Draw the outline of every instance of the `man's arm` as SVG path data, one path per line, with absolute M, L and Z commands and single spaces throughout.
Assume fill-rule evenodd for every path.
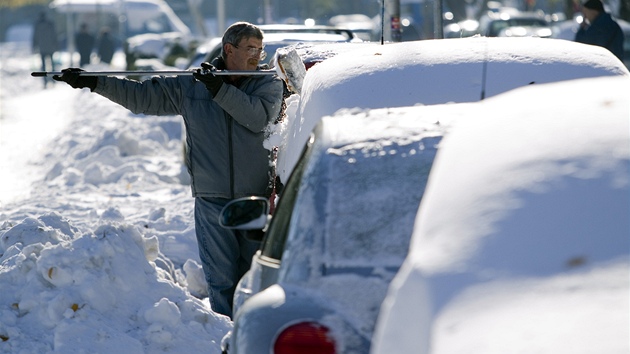
M 247 94 L 238 88 L 231 85 L 223 85 L 217 93 L 214 99 L 222 108 L 240 124 L 253 132 L 260 132 L 264 130 L 270 121 L 273 121 L 278 115 L 281 109 L 283 92 L 283 84 L 280 78 L 273 76 L 258 78 L 265 82 L 253 90 L 252 94 Z
M 183 89 L 178 80 L 193 80 L 192 76 L 178 77 L 158 77 L 140 82 L 132 80 L 115 78 L 116 77 L 98 77 L 98 81 L 94 92 L 112 101 L 121 105 L 136 114 L 159 115 L 172 115 L 181 114 L 180 103 L 184 94 Z

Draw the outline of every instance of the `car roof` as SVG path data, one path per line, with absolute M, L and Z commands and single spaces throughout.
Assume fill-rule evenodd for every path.
M 628 71 L 618 59 L 604 48 L 561 40 L 534 38 L 499 38 L 473 37 L 468 38 L 392 43 L 383 45 L 371 44 L 353 47 L 345 46 L 353 49 L 330 58 L 312 67 L 305 76 L 299 106 L 295 111 L 296 118 L 290 120 L 286 132 L 285 148 L 280 148 L 278 156 L 278 172 L 282 179 L 286 180 L 299 156 L 299 152 L 308 139 L 310 132 L 321 118 L 344 108 L 375 108 L 477 101 L 521 86 L 579 78 L 612 75 L 629 75 Z
M 485 353 L 504 353 L 507 344 L 510 350 L 540 350 L 546 352 L 597 352 L 605 347 L 607 353 L 627 350 L 628 318 L 613 314 L 628 308 L 628 260 L 630 220 L 630 118 L 629 78 L 593 78 L 521 88 L 472 105 L 470 120 L 460 120 L 443 140 L 417 217 L 409 254 L 401 272 L 397 275 L 381 313 L 373 347 L 376 353 L 400 352 L 422 345 L 443 348 L 435 353 L 458 352 L 457 348 L 472 348 Z M 613 310 L 609 312 L 599 310 L 601 302 Z M 431 295 L 431 299 L 417 295 L 419 290 Z M 409 328 L 428 329 L 413 332 Z
M 340 34 L 332 33 L 290 32 L 273 32 L 271 33 L 266 33 L 263 40 L 266 44 L 268 43 L 283 42 L 294 42 L 292 43 L 301 42 L 346 42 L 350 41 L 347 36 Z
M 272 33 L 311 33 L 328 34 L 341 35 L 345 37 L 347 41 L 356 39 L 356 36 L 351 29 L 332 26 L 320 25 L 309 26 L 303 25 L 281 24 L 270 24 L 266 25 L 260 25 L 258 26 L 266 36 Z

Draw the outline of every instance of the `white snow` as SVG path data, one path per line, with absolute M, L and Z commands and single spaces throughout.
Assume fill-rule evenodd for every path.
M 218 353 L 221 338 L 232 326 L 230 319 L 209 310 L 205 281 L 198 257 L 193 218 L 193 203 L 181 151 L 181 118 L 138 116 L 86 90 L 75 90 L 62 83 L 50 84 L 43 90 L 42 78 L 30 78 L 30 72 L 39 70 L 39 57 L 30 53 L 28 43 L 4 43 L 1 52 L 0 179 L 0 326 L 0 351 L 15 353 L 149 353 L 174 352 Z
M 295 110 L 295 121 L 286 127 L 282 141 L 289 147 L 301 146 L 308 140 L 309 134 L 321 117 L 332 115 L 340 109 L 400 107 L 460 102 L 475 102 L 521 86 L 581 78 L 618 75 L 629 75 L 627 68 L 604 48 L 562 40 L 535 38 L 496 38 L 475 37 L 449 40 L 430 40 L 379 45 L 372 43 L 336 45 L 323 47 L 340 53 L 312 67 L 305 76 L 301 93 L 302 98 Z M 301 149 L 281 147 L 278 154 L 277 171 L 282 180 L 286 181 L 299 157 Z M 482 80 L 483 72 L 487 73 L 487 80 Z M 298 48 L 298 52 L 306 50 Z
M 29 73 L 40 69 L 39 57 L 31 53 L 27 42 L 2 43 L 0 50 L 0 285 L 0 351 L 16 353 L 160 353 L 165 352 L 196 353 L 219 353 L 220 338 L 233 327 L 228 318 L 214 313 L 209 308 L 194 232 L 193 203 L 183 162 L 180 117 L 159 117 L 136 115 L 87 90 L 75 90 L 60 82 L 43 90 L 42 79 L 30 77 Z M 379 97 L 388 95 L 392 86 L 412 93 L 419 83 L 408 79 L 401 67 L 375 66 L 383 77 L 390 78 L 382 86 L 359 89 L 344 81 L 344 71 L 340 68 L 338 82 L 320 82 L 306 74 L 304 83 L 311 92 L 319 85 L 339 84 L 339 100 L 348 98 L 354 107 L 382 108 Z M 286 121 L 270 139 L 273 145 L 296 147 L 288 154 L 299 154 L 301 147 L 292 140 L 299 141 L 316 122 L 307 122 L 300 132 L 291 130 Z M 302 119 L 309 114 L 332 115 L 324 106 L 307 110 L 323 97 L 310 97 L 310 101 L 299 103 L 295 96 L 287 101 L 289 116 Z M 386 48 L 377 53 L 366 46 L 361 56 L 351 56 L 353 65 L 366 69 L 375 61 L 404 56 Z M 422 103 L 417 96 L 401 96 L 400 105 Z M 457 72 L 448 72 L 434 80 L 454 78 Z M 604 59 L 595 49 L 589 57 Z M 325 62 L 310 70 L 326 70 Z M 409 64 L 420 57 L 408 56 Z M 289 174 L 291 166 L 279 172 Z
M 471 119 L 460 121 L 444 139 L 438 153 L 416 221 L 409 253 L 384 302 L 372 353 L 410 352 L 438 354 L 467 352 L 482 353 L 622 353 L 628 351 L 630 341 L 630 283 L 629 240 L 630 222 L 630 107 L 627 94 L 630 84 L 627 78 L 600 78 L 522 88 L 488 100 L 470 110 Z M 537 104 L 521 105 L 527 98 Z M 576 101 L 585 91 L 589 94 Z

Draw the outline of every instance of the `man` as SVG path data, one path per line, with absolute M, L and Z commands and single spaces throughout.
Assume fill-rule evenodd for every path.
M 587 44 L 602 46 L 606 48 L 623 62 L 624 50 L 623 52 L 624 34 L 620 27 L 605 10 L 601 0 L 588 0 L 582 4 L 582 13 L 585 18 L 576 34 L 575 41 Z
M 195 225 L 200 257 L 208 285 L 211 306 L 214 311 L 232 317 L 232 299 L 237 282 L 248 269 L 259 243 L 247 239 L 243 231 L 223 229 L 218 223 L 218 216 L 223 206 L 232 199 L 250 195 L 269 196 L 270 168 L 269 152 L 263 146 L 265 127 L 277 118 L 282 105 L 283 81 L 276 76 L 224 76 L 212 75 L 211 69 L 240 70 L 257 70 L 259 62 L 265 55 L 262 42 L 263 34 L 259 28 L 249 23 L 239 22 L 229 27 L 224 34 L 222 42 L 222 54 L 211 63 L 202 63 L 203 71 L 198 69 L 193 76 L 157 77 L 141 82 L 111 77 L 79 76 L 80 69 L 64 69 L 62 75 L 53 78 L 66 82 L 75 88 L 87 88 L 137 113 L 160 115 L 182 114 L 186 128 L 186 163 L 191 176 L 192 193 L 195 198 Z
M 42 65 L 42 71 L 46 71 L 47 63 L 49 59 L 51 72 L 55 70 L 54 65 L 53 55 L 58 49 L 57 31 L 54 24 L 47 16 L 45 12 L 41 12 L 38 19 L 34 25 L 32 41 L 33 52 L 37 51 L 40 53 Z M 44 87 L 47 87 L 47 78 L 44 78 Z
M 113 40 L 108 27 L 104 27 L 101 31 L 97 51 L 101 63 L 110 64 L 112 60 L 114 53 L 115 49 L 114 40 Z
M 82 23 L 80 27 L 79 33 L 75 36 L 75 40 L 77 48 L 79 53 L 80 59 L 80 66 L 86 65 L 90 63 L 90 58 L 92 51 L 94 47 L 95 40 L 93 36 L 88 32 L 88 27 L 86 23 Z

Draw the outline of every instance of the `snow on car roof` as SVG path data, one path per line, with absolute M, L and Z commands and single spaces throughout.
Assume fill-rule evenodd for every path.
M 627 93 L 630 88 L 630 81 L 626 78 L 600 78 L 589 80 L 581 80 L 520 89 L 482 103 L 473 120 L 463 122 L 445 142 L 441 152 L 444 156 L 436 162 L 436 168 L 466 170 L 465 178 L 446 173 L 440 177 L 443 187 L 436 183 L 435 197 L 419 217 L 418 239 L 413 250 L 414 258 L 427 269 L 435 270 L 458 264 L 471 254 L 462 251 L 492 228 L 499 218 L 500 213 L 488 218 L 499 205 L 503 209 L 520 206 L 512 193 L 528 191 L 534 192 L 553 179 L 565 175 L 586 179 L 600 176 L 607 170 L 620 173 L 612 183 L 628 188 L 628 171 L 618 167 L 630 159 L 630 107 Z M 450 235 L 457 234 L 457 243 L 450 240 L 447 248 L 437 245 Z M 491 202 L 491 197 L 501 195 L 502 203 Z M 458 202 L 450 208 L 444 208 L 454 197 Z M 566 199 L 553 205 L 570 205 Z M 484 206 L 474 202 L 480 200 L 488 201 Z M 522 105 L 523 100 L 532 101 L 532 105 Z M 429 251 L 435 246 L 441 250 Z M 446 220 L 459 220 L 455 224 Z M 510 109 L 519 105 L 519 110 Z M 617 230 L 609 230 L 614 234 Z
M 287 179 L 311 131 L 322 117 L 333 114 L 341 108 L 374 108 L 412 106 L 418 104 L 436 104 L 452 102 L 473 102 L 521 86 L 580 78 L 614 75 L 629 75 L 627 68 L 607 50 L 570 41 L 536 38 L 496 38 L 475 37 L 469 38 L 392 43 L 384 45 L 337 45 L 337 48 L 353 48 L 348 51 L 334 55 L 309 69 L 304 81 L 303 90 L 297 107 L 293 107 L 294 117 L 290 116 L 279 140 L 283 142 L 278 155 L 278 172 L 283 180 Z

